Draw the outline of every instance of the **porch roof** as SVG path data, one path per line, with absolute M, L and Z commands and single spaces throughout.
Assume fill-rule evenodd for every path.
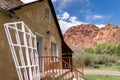
M 24 4 L 24 3 L 19 0 L 1 0 L 0 2 L 0 6 L 2 9 L 9 10 L 13 8 L 19 7 L 20 6 Z

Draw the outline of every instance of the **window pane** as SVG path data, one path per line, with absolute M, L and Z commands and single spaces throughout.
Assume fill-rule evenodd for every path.
M 57 56 L 57 45 L 55 43 L 51 43 L 51 56 Z
M 50 13 L 48 8 L 46 8 L 45 11 L 45 20 L 46 18 L 49 22 L 50 18 Z

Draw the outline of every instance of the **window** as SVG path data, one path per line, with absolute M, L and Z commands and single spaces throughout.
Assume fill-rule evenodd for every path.
M 58 56 L 58 48 L 56 43 L 51 43 L 51 56 Z M 52 62 L 57 62 L 58 60 L 58 59 L 54 57 L 52 58 L 51 59 Z
M 37 40 L 37 49 L 39 56 L 44 56 L 44 36 L 40 34 L 37 32 L 35 32 L 35 33 Z M 40 66 L 39 65 L 40 72 L 43 72 L 44 70 L 44 58 L 39 58 L 39 62 Z
M 51 56 L 58 56 L 58 52 L 57 45 L 56 43 L 51 43 Z
M 44 41 L 43 38 L 44 40 L 43 36 L 41 36 L 37 34 L 36 33 L 37 39 L 37 49 L 39 56 L 44 56 Z
M 45 11 L 45 19 L 50 22 L 50 12 L 49 8 L 46 8 Z

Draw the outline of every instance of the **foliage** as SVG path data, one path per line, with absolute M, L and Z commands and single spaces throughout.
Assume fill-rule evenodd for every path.
M 120 44 L 118 44 L 118 46 L 116 48 L 115 52 L 119 57 L 120 55 Z
M 93 68 L 99 68 L 101 67 L 97 64 L 95 64 L 94 63 Z
M 95 53 L 94 49 L 92 48 L 85 48 L 84 52 L 85 50 L 85 53 Z
M 74 62 L 76 61 L 80 63 L 80 64 L 84 64 L 86 66 L 93 66 L 94 68 L 95 64 L 103 64 L 107 66 L 111 66 L 112 64 L 117 62 L 117 64 L 118 64 L 117 60 L 118 62 L 120 55 L 120 44 L 116 45 L 115 45 L 110 42 L 107 42 L 102 44 L 98 44 L 93 48 L 85 48 L 83 52 L 81 54 L 80 52 L 76 54 L 73 55 L 73 57 L 74 63 L 72 63 L 76 66 L 78 66 L 78 64 Z
M 106 65 L 107 67 L 112 66 L 112 63 L 107 63 Z
M 102 64 L 115 63 L 118 59 L 118 57 L 114 55 L 102 54 L 87 54 L 83 53 L 85 54 L 74 54 L 73 57 L 74 63 L 72 63 L 76 66 L 78 66 L 77 63 L 74 62 L 79 62 L 80 64 L 84 64 L 86 66 L 93 66 L 95 64 Z
M 117 66 L 120 66 L 120 60 L 119 60 L 116 62 Z
M 101 44 L 97 44 L 95 48 L 96 54 L 110 54 L 111 55 L 115 53 L 116 47 L 115 45 L 110 42 L 108 42 Z

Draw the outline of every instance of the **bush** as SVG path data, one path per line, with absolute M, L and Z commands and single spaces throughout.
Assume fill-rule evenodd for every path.
M 87 67 L 88 66 L 92 65 L 93 59 L 91 55 L 89 54 L 87 55 L 85 55 L 84 58 L 84 63 Z
M 106 63 L 106 65 L 107 67 L 112 66 L 112 63 Z
M 116 55 L 120 56 L 120 44 L 117 45 L 119 46 L 117 46 L 115 51 Z
M 114 55 L 102 54 L 89 54 L 83 53 L 85 54 L 78 54 L 73 56 L 74 63 L 73 63 L 76 67 L 77 65 L 78 64 L 74 62 L 76 61 L 80 63 L 80 64 L 84 64 L 86 66 L 94 66 L 94 64 L 102 64 L 115 63 L 118 59 L 118 57 Z
M 84 52 L 85 50 L 85 53 L 95 53 L 94 49 L 92 48 L 85 48 Z
M 120 66 L 120 60 L 119 60 L 116 62 L 117 66 Z
M 73 57 L 74 63 L 72 63 L 76 66 L 78 66 L 76 62 L 79 62 L 81 64 L 85 64 L 83 65 L 88 66 L 92 65 L 93 59 L 91 54 L 74 54 Z
M 95 64 L 94 63 L 93 68 L 99 68 L 101 67 L 97 64 Z
M 97 44 L 95 48 L 96 54 L 107 54 L 111 55 L 115 54 L 116 50 L 116 46 L 110 42 L 108 42 L 101 44 Z

